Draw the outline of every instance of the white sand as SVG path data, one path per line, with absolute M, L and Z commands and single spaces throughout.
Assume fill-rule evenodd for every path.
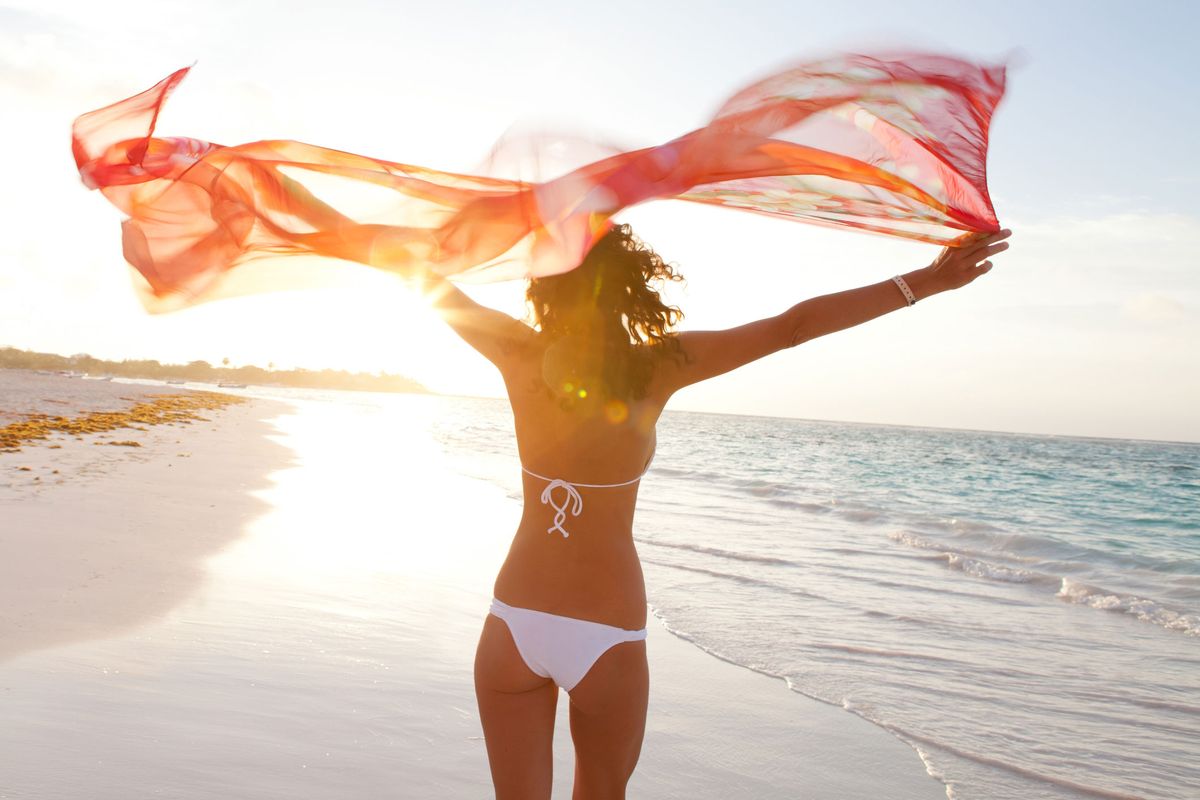
M 263 438 L 271 429 L 263 413 L 286 411 L 285 404 L 259 401 L 201 414 L 214 422 L 193 421 L 150 426 L 145 431 L 124 427 L 82 439 L 59 433 L 41 443 L 28 443 L 18 453 L 0 453 L 0 660 L 24 650 L 134 629 L 161 616 L 199 588 L 205 575 L 201 561 L 236 538 L 244 521 L 267 508 L 247 491 L 265 486 L 266 473 L 287 464 L 292 452 Z M 178 393 L 178 387 L 149 387 L 0 370 L 0 407 L 9 408 L 12 396 L 23 397 L 23 409 L 75 417 L 89 410 L 123 411 L 152 394 Z M 46 411 L 46 403 L 61 395 L 72 411 Z M 141 442 L 140 448 L 105 446 L 97 443 L 128 440 Z M 36 392 L 23 391 L 19 383 L 35 384 Z M 59 396 L 52 393 L 54 383 L 61 384 Z
M 128 432 L 145 444 L 133 450 L 66 440 L 60 450 L 31 447 L 0 460 L 0 798 L 347 798 L 491 797 L 485 754 L 470 681 L 474 643 L 491 595 L 491 582 L 520 509 L 497 488 L 449 473 L 423 426 L 435 397 L 398 397 L 389 415 L 339 404 L 263 401 L 209 413 L 215 422 Z M 649 643 L 652 683 L 648 732 L 630 798 L 944 798 L 911 749 L 858 717 L 789 692 L 783 683 L 714 659 L 652 622 Z M 560 695 L 555 797 L 569 797 L 572 768 L 565 695 Z

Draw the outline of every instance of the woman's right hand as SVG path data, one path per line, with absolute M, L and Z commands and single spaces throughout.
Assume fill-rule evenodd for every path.
M 946 246 L 927 268 L 929 276 L 928 285 L 936 292 L 960 288 L 991 270 L 992 264 L 989 258 L 1009 248 L 1009 243 L 1005 241 L 1013 232 L 1009 229 L 1003 229 L 997 232 L 988 234 L 979 234 L 956 247 Z

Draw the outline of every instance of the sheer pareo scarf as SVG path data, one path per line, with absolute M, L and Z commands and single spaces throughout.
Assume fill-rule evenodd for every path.
M 177 71 L 147 91 L 79 117 L 73 125 L 73 152 L 82 180 L 124 211 L 123 245 L 143 307 L 154 314 L 215 299 L 300 286 L 337 258 L 408 276 L 425 269 L 464 280 L 489 281 L 556 274 L 572 269 L 607 229 L 614 214 L 637 203 L 666 198 L 724 206 L 824 225 L 852 228 L 948 245 L 967 235 L 1000 229 L 987 189 L 986 164 L 990 120 L 1005 88 L 1005 69 L 932 54 L 851 55 L 801 64 L 758 81 L 727 100 L 708 124 L 662 145 L 611 153 L 546 180 L 518 180 L 444 172 L 281 139 L 226 146 L 190 138 L 154 136 L 159 111 L 189 68 Z

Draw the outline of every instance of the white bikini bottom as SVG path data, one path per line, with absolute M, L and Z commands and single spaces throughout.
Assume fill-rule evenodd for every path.
M 599 657 L 616 644 L 647 639 L 647 629 L 629 630 L 601 623 L 562 616 L 540 611 L 510 606 L 493 598 L 490 613 L 506 622 L 519 653 L 529 669 L 539 676 L 552 679 L 561 688 L 570 692 L 588 672 Z

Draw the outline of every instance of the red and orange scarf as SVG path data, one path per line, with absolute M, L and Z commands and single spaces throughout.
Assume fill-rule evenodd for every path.
M 795 66 L 752 84 L 728 99 L 708 124 L 662 145 L 615 153 L 548 180 L 523 181 L 437 171 L 288 140 L 267 140 L 227 147 L 191 138 L 153 136 L 157 117 L 169 93 L 189 72 L 184 67 L 145 92 L 78 117 L 72 128 L 73 151 L 81 178 L 129 216 L 123 223 L 124 255 L 134 268 L 139 297 L 147 311 L 158 313 L 224 297 L 288 288 L 300 278 L 302 255 L 346 260 L 405 275 L 424 269 L 467 280 L 490 281 L 560 273 L 576 267 L 618 211 L 646 201 L 666 198 L 726 206 L 818 224 L 853 228 L 949 245 L 969 234 L 999 230 L 987 187 L 985 170 L 990 119 L 1005 90 L 1005 69 L 929 53 L 892 56 L 843 55 Z M 372 212 L 351 211 L 342 201 L 369 183 L 389 194 Z

